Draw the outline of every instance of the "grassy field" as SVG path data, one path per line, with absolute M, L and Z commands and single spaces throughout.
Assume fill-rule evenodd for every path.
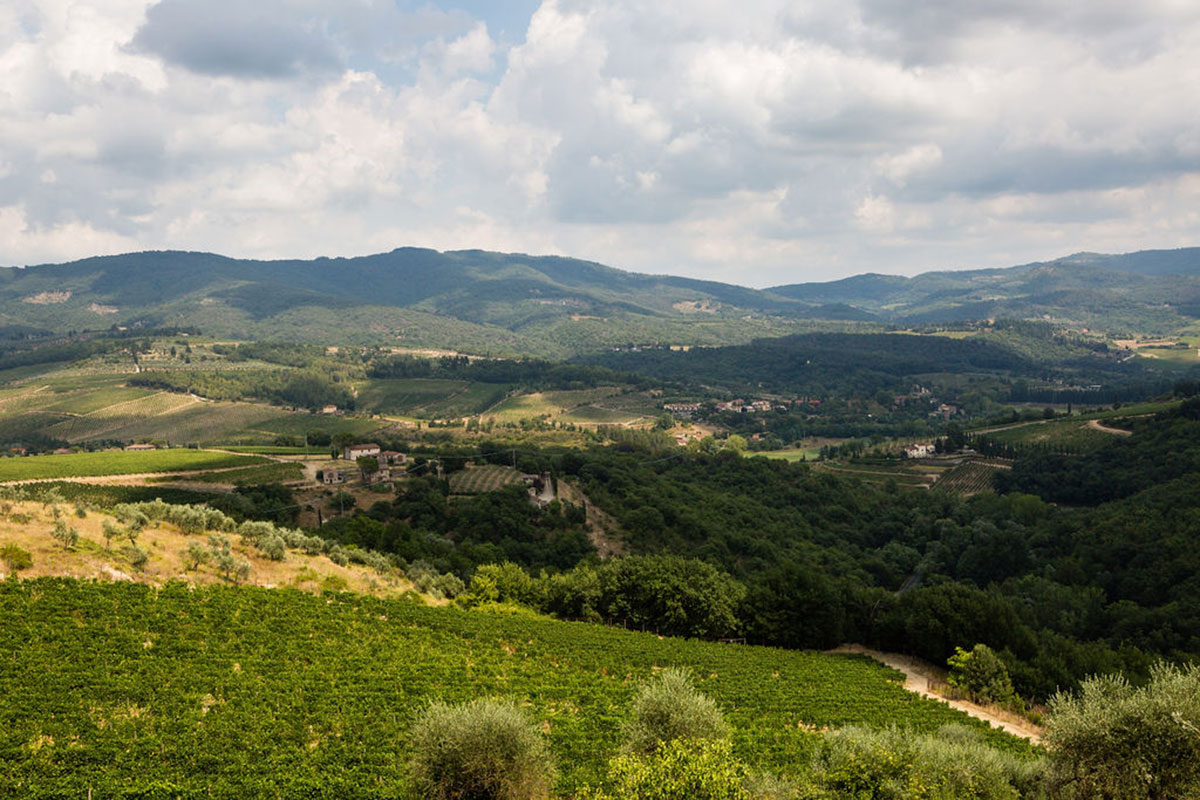
M 521 473 L 509 467 L 493 465 L 470 467 L 452 474 L 449 479 L 451 492 L 455 494 L 477 494 L 495 490 L 507 485 L 521 483 Z
M 487 410 L 485 416 L 501 422 L 516 421 L 527 418 L 531 419 L 544 416 L 551 417 L 556 416 L 564 411 L 561 406 L 550 401 L 545 393 L 532 393 L 508 398 Z
M 807 447 L 805 448 L 787 448 L 779 450 L 765 451 L 758 451 L 750 453 L 751 456 L 763 456 L 768 458 L 785 460 L 790 462 L 803 461 L 815 461 L 820 453 L 820 447 Z
M 634 424 L 647 421 L 647 417 L 632 412 L 591 405 L 579 406 L 558 418 L 562 421 L 587 424 Z
M 108 451 L 62 455 L 50 455 L 0 459 L 0 481 L 6 481 L 165 472 L 212 469 L 268 463 L 267 459 L 260 456 L 230 454 L 181 449 L 147 451 Z
M 273 437 L 283 434 L 302 439 L 307 431 L 320 430 L 330 434 L 347 433 L 365 437 L 385 427 L 388 422 L 361 417 L 349 417 L 329 415 L 319 415 L 300 412 L 293 413 L 281 412 L 268 419 L 229 435 L 236 438 L 239 434 L 252 435 L 262 437 Z
M 932 731 L 949 721 L 984 729 L 964 714 L 904 691 L 894 671 L 860 657 L 660 638 L 609 627 L 423 606 L 412 602 L 353 595 L 318 597 L 292 590 L 168 584 L 160 589 L 133 583 L 43 579 L 0 582 L 0 712 L 0 795 L 29 798 L 95 797 L 407 797 L 408 729 L 427 701 L 503 696 L 522 704 L 543 729 L 562 769 L 557 791 L 568 795 L 600 773 L 617 748 L 636 684 L 667 665 L 689 667 L 735 728 L 734 751 L 753 764 L 778 772 L 795 767 L 819 741 L 819 729 L 854 724 Z M 1028 754 L 1028 745 L 989 728 L 984 734 L 997 746 Z

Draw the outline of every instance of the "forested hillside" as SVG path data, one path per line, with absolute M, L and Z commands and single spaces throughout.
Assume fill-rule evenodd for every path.
M 910 324 L 999 318 L 1037 319 L 1116 332 L 1170 333 L 1195 318 L 1200 292 L 1196 250 L 1150 251 L 1119 256 L 1079 254 L 1054 261 L 1004 269 L 928 273 L 912 278 L 864 275 L 824 284 L 797 284 L 761 290 L 704 280 L 632 273 L 577 259 L 464 250 L 447 252 L 401 247 L 391 252 L 355 258 L 255 261 L 194 252 L 144 252 L 23 268 L 0 268 L 0 328 L 15 336 L 31 332 L 190 325 L 215 335 L 244 339 L 437 347 L 477 353 L 563 357 L 631 344 L 723 345 L 806 330 L 855 330 L 891 322 Z

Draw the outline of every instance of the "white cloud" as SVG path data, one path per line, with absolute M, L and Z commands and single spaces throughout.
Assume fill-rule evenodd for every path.
M 560 252 L 641 270 L 690 274 L 759 285 L 867 271 L 900 271 L 1025 261 L 1079 249 L 1123 250 L 1200 242 L 1200 108 L 1193 102 L 1200 69 L 1200 7 L 1164 0 L 1131 5 L 1113 0 L 1050 8 L 1037 0 L 898 3 L 869 0 L 662 1 L 651 6 L 631 1 L 543 0 L 517 44 L 495 40 L 486 23 L 450 9 L 380 0 L 267 0 L 250 4 L 228 0 L 21 0 L 0 9 L 0 209 L 0 241 L 11 264 L 149 247 L 187 247 L 256 257 L 358 254 L 405 245 Z

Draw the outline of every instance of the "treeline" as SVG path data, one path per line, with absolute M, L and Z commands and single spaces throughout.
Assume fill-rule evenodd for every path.
M 129 378 L 128 385 L 196 394 L 210 399 L 223 400 L 257 399 L 280 405 L 286 405 L 316 410 L 326 405 L 334 405 L 344 409 L 354 409 L 355 400 L 348 386 L 335 380 L 323 372 L 309 369 L 222 371 L 185 371 L 143 372 Z
M 809 393 L 870 394 L 882 389 L 907 390 L 911 376 L 931 373 L 956 372 L 1031 371 L 1033 365 L 1028 359 L 999 344 L 983 340 L 897 334 L 861 334 L 817 333 L 759 340 L 747 345 L 717 348 L 698 348 L 683 352 L 652 348 L 639 352 L 605 353 L 592 360 L 608 367 L 686 384 L 701 380 L 712 385 L 761 386 L 769 390 Z

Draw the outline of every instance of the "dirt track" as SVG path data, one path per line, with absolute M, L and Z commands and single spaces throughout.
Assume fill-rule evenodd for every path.
M 962 700 L 951 700 L 940 696 L 930 690 L 931 681 L 941 681 L 942 677 L 932 665 L 915 658 L 898 654 L 881 652 L 854 644 L 847 644 L 827 652 L 836 653 L 853 653 L 866 655 L 904 674 L 905 678 L 904 688 L 925 697 L 945 703 L 975 718 L 985 721 L 1014 735 L 1040 744 L 1041 729 L 1022 717 L 998 709 L 990 708 Z
M 1098 431 L 1120 436 L 1127 437 L 1132 435 L 1132 431 L 1105 426 L 1100 420 L 1094 419 L 1088 422 L 1088 427 Z

